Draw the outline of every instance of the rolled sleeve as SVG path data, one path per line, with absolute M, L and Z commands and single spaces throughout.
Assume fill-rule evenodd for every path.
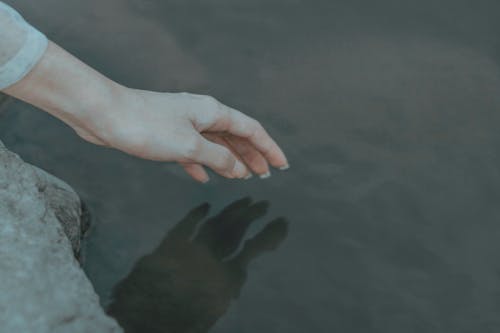
M 0 91 L 18 82 L 28 74 L 38 62 L 47 48 L 48 41 L 45 35 L 27 23 L 17 11 L 0 1 Z

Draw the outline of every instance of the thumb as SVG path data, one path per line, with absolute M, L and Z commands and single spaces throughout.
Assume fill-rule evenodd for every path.
M 198 144 L 198 152 L 191 158 L 196 162 L 205 165 L 209 167 L 222 176 L 229 178 L 244 178 L 248 173 L 246 166 L 240 161 L 237 158 L 229 149 L 221 145 L 211 142 L 200 135 L 200 141 Z

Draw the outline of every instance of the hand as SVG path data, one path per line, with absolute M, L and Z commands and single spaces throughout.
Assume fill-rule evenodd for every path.
M 85 139 L 91 142 L 112 147 L 142 158 L 160 161 L 175 161 L 180 163 L 189 175 L 201 182 L 206 182 L 209 178 L 202 165 L 206 165 L 222 176 L 230 178 L 247 178 L 253 172 L 262 176 L 269 175 L 269 164 L 278 168 L 286 168 L 288 164 L 284 153 L 258 122 L 242 113 L 227 106 L 208 96 L 185 93 L 162 93 L 124 88 L 119 97 L 102 114 L 106 114 L 110 125 L 104 130 L 95 129 L 85 130 L 80 128 L 76 131 Z
M 254 203 L 247 198 L 232 203 L 216 216 L 206 220 L 209 209 L 208 204 L 195 208 L 171 230 L 163 241 L 153 253 L 142 258 L 137 262 L 130 274 L 117 285 L 113 292 L 113 300 L 107 311 L 115 317 L 127 332 L 173 332 L 177 333 L 200 332 L 208 332 L 210 328 L 227 310 L 232 300 L 238 297 L 247 277 L 246 271 L 251 260 L 266 252 L 276 249 L 286 236 L 288 228 L 287 223 L 282 217 L 269 223 L 254 237 L 244 242 L 242 249 L 238 251 L 247 229 L 255 220 L 265 215 L 269 204 L 265 202 Z M 199 223 L 201 227 L 195 232 Z
M 24 79 L 4 90 L 8 94 L 34 105 L 44 110 L 65 122 L 75 130 L 81 137 L 90 142 L 115 148 L 142 158 L 160 161 L 176 161 L 183 165 L 187 173 L 200 182 L 206 182 L 209 178 L 202 165 L 208 166 L 221 175 L 230 178 L 246 178 L 253 172 L 264 178 L 269 175 L 269 164 L 280 169 L 288 169 L 288 162 L 283 152 L 257 121 L 235 110 L 220 103 L 211 97 L 184 93 L 160 93 L 127 88 L 105 77 L 80 61 L 50 41 L 47 50 L 38 64 Z

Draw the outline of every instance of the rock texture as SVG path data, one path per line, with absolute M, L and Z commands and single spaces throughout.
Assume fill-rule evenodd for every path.
M 25 163 L 16 155 L 7 150 L 0 141 L 0 326 L 2 332 L 70 332 L 74 333 L 87 332 L 121 332 L 121 329 L 115 321 L 106 315 L 101 307 L 91 284 L 80 267 L 73 253 L 78 253 L 82 231 L 80 199 L 68 185 L 37 168 Z

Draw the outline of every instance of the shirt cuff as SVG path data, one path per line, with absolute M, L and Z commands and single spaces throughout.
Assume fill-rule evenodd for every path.
M 14 57 L 13 57 L 6 63 L 0 66 L 0 91 L 14 84 L 23 78 L 33 69 L 45 52 L 48 45 L 48 41 L 45 35 L 26 23 L 27 28 L 27 34 L 23 45 L 19 50 Z

